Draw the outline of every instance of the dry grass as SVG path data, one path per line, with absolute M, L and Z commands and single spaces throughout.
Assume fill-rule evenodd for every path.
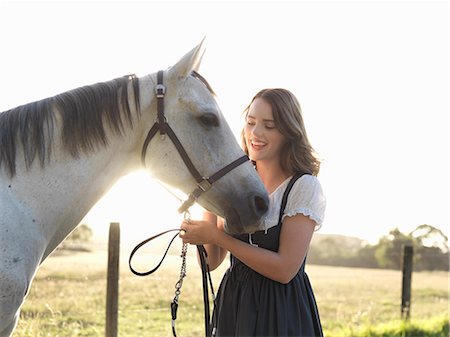
M 21 317 L 14 337 L 104 336 L 106 289 L 106 270 L 107 252 L 100 251 L 93 253 L 79 253 L 67 256 L 51 256 L 40 268 L 22 310 Z M 327 336 L 339 336 L 346 337 L 350 327 L 352 331 L 400 319 L 401 275 L 400 271 L 330 267 L 310 265 L 307 270 L 313 286 L 321 315 L 322 323 Z M 128 251 L 122 254 L 120 276 L 119 321 L 119 336 L 171 336 L 171 322 L 169 305 L 174 295 L 174 285 L 178 278 L 181 259 L 175 255 L 168 256 L 167 260 L 155 274 L 147 277 L 137 277 L 128 270 Z M 413 274 L 412 305 L 412 318 L 430 320 L 449 311 L 448 293 L 448 274 L 443 272 L 422 272 Z M 200 273 L 195 257 L 191 254 L 188 259 L 188 275 L 184 282 L 181 295 L 177 324 L 179 336 L 203 336 L 203 305 Z M 134 265 L 141 270 L 155 265 L 161 256 L 146 254 L 139 257 Z M 227 265 L 226 261 L 212 276 L 216 290 Z M 190 247 L 190 253 L 196 251 Z

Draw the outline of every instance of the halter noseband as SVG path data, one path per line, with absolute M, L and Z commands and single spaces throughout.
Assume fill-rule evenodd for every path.
M 176 148 L 186 166 L 197 183 L 197 187 L 194 191 L 190 193 L 187 200 L 183 202 L 182 206 L 178 210 L 179 214 L 188 210 L 199 197 L 204 192 L 208 191 L 212 186 L 212 184 L 237 167 L 249 160 L 247 155 L 242 156 L 218 171 L 209 177 L 205 177 L 200 174 L 193 164 L 183 146 L 173 130 L 167 122 L 164 113 L 164 98 L 166 90 L 165 86 L 163 84 L 163 71 L 158 71 L 157 76 L 157 84 L 155 88 L 155 93 L 157 100 L 157 119 L 151 129 L 150 129 L 144 142 L 141 154 L 141 160 L 143 165 L 145 166 L 145 156 L 149 143 L 158 131 L 163 135 L 167 134 Z

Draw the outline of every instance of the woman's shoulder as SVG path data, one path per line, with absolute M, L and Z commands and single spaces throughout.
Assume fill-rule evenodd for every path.
M 322 190 L 322 187 L 320 182 L 318 178 L 317 177 L 310 174 L 303 174 L 301 177 L 296 180 L 292 188 L 294 190 L 303 190 L 303 192 L 306 192 L 312 190 L 318 190 L 316 189 Z
M 291 199 L 299 199 L 304 202 L 311 201 L 318 201 L 321 199 L 325 199 L 324 191 L 323 191 L 321 183 L 317 177 L 309 174 L 304 174 L 294 183 L 290 192 L 288 200 Z
M 293 185 L 288 197 L 284 214 L 284 216 L 292 216 L 296 214 L 301 213 L 313 219 L 320 226 L 323 222 L 326 204 L 326 198 L 319 179 L 315 176 L 304 174 Z
M 294 182 L 288 196 L 284 212 L 283 218 L 286 216 L 292 216 L 299 213 L 313 217 L 316 222 L 321 224 L 323 220 L 326 201 L 319 180 L 314 176 L 305 174 Z M 269 205 L 269 209 L 262 222 L 263 229 L 268 229 L 278 224 L 279 217 L 282 200 L 290 181 L 293 177 L 287 179 L 273 192 L 269 196 L 270 201 Z
M 295 179 L 295 175 L 289 178 L 279 186 L 276 191 L 272 194 L 273 199 L 279 199 L 281 203 L 282 197 L 289 191 L 288 199 L 298 199 L 300 196 L 303 199 L 307 199 L 313 195 L 324 194 L 320 181 L 317 177 L 309 174 L 304 174 L 291 183 L 292 179 Z M 289 190 L 289 184 L 292 184 L 291 188 Z

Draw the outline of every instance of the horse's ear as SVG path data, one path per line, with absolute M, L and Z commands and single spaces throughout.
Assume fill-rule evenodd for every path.
M 194 48 L 178 61 L 174 66 L 169 69 L 169 74 L 172 76 L 176 76 L 180 78 L 184 78 L 190 75 L 194 71 L 198 71 L 204 52 L 204 43 L 205 37 L 198 46 Z

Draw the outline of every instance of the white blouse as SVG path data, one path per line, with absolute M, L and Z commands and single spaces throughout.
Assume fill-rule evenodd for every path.
M 301 213 L 316 222 L 316 230 L 318 230 L 321 226 L 324 220 L 326 204 L 326 199 L 319 181 L 315 176 L 305 174 L 295 182 L 289 194 L 284 213 L 282 217 L 283 221 L 286 216 L 290 217 Z M 262 221 L 261 229 L 266 230 L 277 225 L 278 223 L 280 209 L 283 195 L 286 189 L 288 184 L 292 177 L 289 177 L 272 192 L 269 196 L 269 209 Z

